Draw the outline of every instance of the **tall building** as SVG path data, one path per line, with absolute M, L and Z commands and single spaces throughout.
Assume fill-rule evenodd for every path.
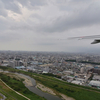
M 23 62 L 20 60 L 15 60 L 15 67 L 18 66 L 23 66 Z

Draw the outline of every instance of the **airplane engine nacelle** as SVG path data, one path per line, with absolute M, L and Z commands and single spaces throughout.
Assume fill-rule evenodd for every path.
M 95 44 L 100 43 L 100 40 L 95 40 L 90 44 Z

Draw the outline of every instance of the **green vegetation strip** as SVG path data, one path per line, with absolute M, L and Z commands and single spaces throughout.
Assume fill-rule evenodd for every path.
M 50 81 L 57 82 L 59 85 L 59 83 L 63 85 L 67 84 L 67 85 L 78 88 L 84 89 L 90 91 L 92 91 L 100 93 L 100 90 L 98 89 L 86 86 L 78 85 L 71 83 L 69 83 L 65 81 L 57 79 L 58 78 L 50 77 L 38 74 L 34 74 L 33 76 L 34 78 L 37 77 L 42 77 Z
M 4 70 L 8 70 L 12 72 L 22 73 L 23 74 L 28 75 L 34 78 L 35 78 L 35 80 L 39 81 L 39 82 L 48 87 L 53 89 L 54 90 L 55 90 L 66 95 L 70 97 L 72 97 L 76 100 L 100 100 L 100 90 L 88 87 L 77 85 L 65 82 L 62 81 L 52 77 L 44 75 L 36 74 L 28 72 L 23 71 L 10 68 L 4 67 L 0 67 Z
M 24 98 L 16 93 L 10 89 L 0 80 L 0 93 L 1 93 L 7 97 L 6 100 L 28 100 Z
M 35 77 L 37 76 L 33 77 L 38 81 L 42 83 L 40 84 L 44 84 L 44 85 L 53 89 L 70 97 L 72 97 L 77 100 L 100 100 L 100 93 L 97 93 L 93 91 L 89 91 L 84 89 L 78 88 L 74 86 L 74 87 L 70 85 L 60 82 L 55 82 L 57 81 L 47 79 L 43 77 Z
M 1 81 L 10 89 L 19 95 L 20 95 L 26 99 L 29 100 L 31 100 L 18 92 L 14 90 L 10 87 L 4 82 L 0 79 L 0 81 Z
M 15 78 L 11 78 L 11 77 L 4 74 L 0 73 L 0 78 L 8 85 L 16 91 L 20 93 L 30 99 L 27 100 L 31 99 L 32 100 L 45 100 L 45 99 L 33 93 L 27 89 L 24 85 L 22 81 Z M 23 99 L 20 99 L 17 100 L 22 100 Z M 24 100 L 26 99 L 24 98 L 23 100 Z

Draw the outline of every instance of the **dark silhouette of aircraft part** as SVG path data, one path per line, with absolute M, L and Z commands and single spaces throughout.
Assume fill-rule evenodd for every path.
M 100 43 L 100 40 L 95 40 L 90 44 L 95 44 Z
M 77 37 L 72 37 L 68 39 L 79 39 L 77 40 L 86 39 L 96 39 L 90 44 L 95 44 L 100 43 L 100 35 L 93 35 L 89 36 L 85 36 Z

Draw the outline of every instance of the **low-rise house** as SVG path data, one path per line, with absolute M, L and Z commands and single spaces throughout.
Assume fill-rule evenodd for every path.
M 91 82 L 90 80 L 89 86 L 100 88 L 100 81 L 96 81 L 92 80 Z

